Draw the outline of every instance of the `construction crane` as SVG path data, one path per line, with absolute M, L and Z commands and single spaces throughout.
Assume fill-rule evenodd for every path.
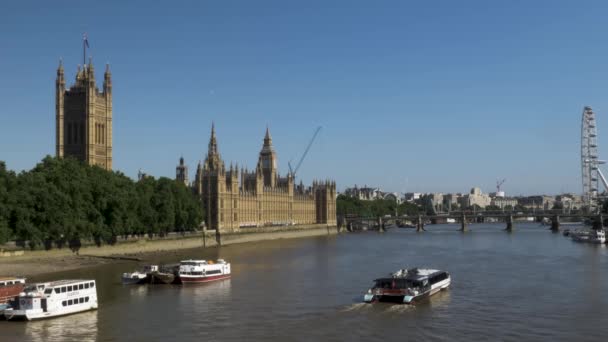
M 310 149 L 313 143 L 316 138 L 322 127 L 318 126 L 314 133 L 305 150 L 299 161 L 294 170 L 291 165 L 291 160 L 288 164 L 290 172 L 293 178 L 295 178 L 296 174 L 298 171 Z
M 501 186 L 505 183 L 506 179 L 501 179 L 503 180 L 497 180 L 496 185 L 496 191 L 497 197 L 500 192 L 500 190 Z

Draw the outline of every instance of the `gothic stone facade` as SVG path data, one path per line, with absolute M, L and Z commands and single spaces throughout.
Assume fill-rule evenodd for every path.
M 107 170 L 112 170 L 112 88 L 111 75 L 108 64 L 104 73 L 103 92 L 100 92 L 96 85 L 94 73 L 94 67 L 90 59 L 89 64 L 83 66 L 82 70 L 78 67 L 75 83 L 68 89 L 66 89 L 63 66 L 61 61 L 57 71 L 56 88 L 56 153 L 58 157 L 70 156 L 85 162 L 90 165 L 96 165 Z
M 278 175 L 276 155 L 268 129 L 255 171 L 250 171 L 231 166 L 227 170 L 218 150 L 214 127 L 213 126 L 207 156 L 203 164 L 199 163 L 194 184 L 195 191 L 201 198 L 205 212 L 207 228 L 233 232 L 251 227 L 310 224 L 326 224 L 330 226 L 336 225 L 336 186 L 334 181 L 315 181 L 311 187 L 306 187 L 301 183 L 296 186 L 292 173 L 283 178 Z

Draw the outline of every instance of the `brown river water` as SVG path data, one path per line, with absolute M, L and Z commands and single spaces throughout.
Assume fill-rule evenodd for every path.
M 502 231 L 504 224 L 478 224 L 470 226 L 471 232 L 461 234 L 456 225 L 427 225 L 428 232 L 418 233 L 411 229 L 391 229 L 385 233 L 369 232 L 345 234 L 337 236 L 268 241 L 201 250 L 187 250 L 159 255 L 153 262 L 173 263 L 186 258 L 225 259 L 232 263 L 232 279 L 200 285 L 121 285 L 120 274 L 140 267 L 144 263 L 122 262 L 82 270 L 59 273 L 31 279 L 37 281 L 67 278 L 94 278 L 98 283 L 99 310 L 60 318 L 30 322 L 0 322 L 0 341 L 405 341 L 461 341 L 465 340 L 512 341 L 608 341 L 608 247 L 575 243 L 560 234 L 553 234 L 543 226 L 519 223 L 512 234 Z M 452 288 L 413 306 L 385 303 L 363 304 L 362 295 L 375 279 L 398 269 L 416 266 L 447 270 L 452 276 Z

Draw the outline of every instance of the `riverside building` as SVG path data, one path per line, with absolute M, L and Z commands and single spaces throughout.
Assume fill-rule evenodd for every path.
M 57 70 L 56 87 L 56 157 L 73 157 L 90 165 L 96 165 L 107 170 L 112 170 L 112 85 L 110 69 L 108 64 L 104 73 L 103 90 L 99 91 L 96 85 L 94 67 L 90 58 L 89 63 L 78 67 L 74 84 L 66 88 L 63 65 L 61 61 Z
M 235 232 L 250 227 L 325 224 L 329 226 L 336 226 L 336 185 L 334 181 L 314 181 L 312 186 L 306 187 L 301 183 L 297 185 L 292 174 L 288 173 L 284 178 L 280 176 L 277 169 L 277 160 L 269 130 L 267 130 L 256 168 L 252 171 L 232 165 L 227 169 L 219 153 L 214 125 L 212 127 L 207 156 L 204 163 L 198 165 L 194 182 L 194 190 L 200 196 L 206 215 L 206 224 L 209 229 L 218 229 L 223 232 Z

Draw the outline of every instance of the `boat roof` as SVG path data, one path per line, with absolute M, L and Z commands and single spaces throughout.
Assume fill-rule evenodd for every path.
M 397 278 L 401 279 L 416 280 L 423 280 L 437 273 L 444 272 L 444 271 L 433 269 L 411 268 L 413 269 L 403 269 L 389 275 L 391 276 L 376 279 L 375 281 L 380 280 L 388 280 Z
M 96 280 L 88 279 L 74 279 L 72 280 L 60 280 L 54 281 L 47 283 L 43 283 L 46 285 L 50 287 L 51 286 L 56 286 L 69 285 L 74 283 L 89 282 L 93 282 Z
M 17 280 L 24 280 L 27 278 L 23 277 L 14 277 L 0 276 L 0 281 L 4 281 Z
M 188 259 L 189 260 L 184 260 L 180 261 L 180 263 L 191 262 L 202 263 L 204 263 L 208 262 L 206 260 L 202 260 Z

